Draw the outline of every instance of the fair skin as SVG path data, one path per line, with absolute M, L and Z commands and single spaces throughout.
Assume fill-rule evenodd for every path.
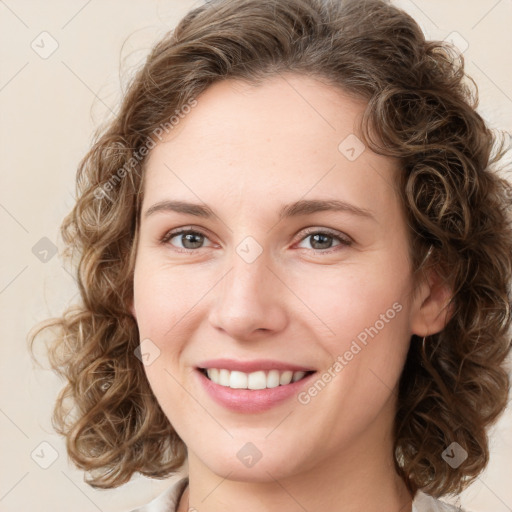
M 443 309 L 449 293 L 433 275 L 414 282 L 409 257 L 407 225 L 395 186 L 398 162 L 367 150 L 351 162 L 338 148 L 340 142 L 355 132 L 365 104 L 313 78 L 290 74 L 265 81 L 257 87 L 233 80 L 216 83 L 197 98 L 198 104 L 167 137 L 152 150 L 146 165 L 144 195 L 135 267 L 133 313 L 137 320 L 141 340 L 150 339 L 161 353 L 145 370 L 157 400 L 188 449 L 189 486 L 180 503 L 180 509 L 213 512 L 232 510 L 279 512 L 341 510 L 345 512 L 410 512 L 412 497 L 394 470 L 392 426 L 396 408 L 396 389 L 412 334 L 423 336 L 442 330 L 446 320 Z M 260 413 L 234 411 L 214 401 L 200 383 L 198 362 L 223 357 L 246 361 L 266 358 L 315 369 L 317 378 L 327 371 L 358 336 L 398 304 L 400 308 L 367 343 L 308 404 L 300 403 L 296 395 Z M 277 220 L 282 205 L 308 199 L 339 200 L 366 212 L 367 216 L 345 211 L 320 211 Z M 208 205 L 216 214 L 210 219 L 160 208 L 147 215 L 153 205 L 172 199 Z M 262 251 L 251 263 L 239 255 L 237 247 L 247 237 L 253 237 Z M 249 468 L 236 455 L 249 442 L 256 446 L 262 457 Z M 169 231 L 182 227 L 198 232 L 189 242 L 185 234 L 164 238 Z

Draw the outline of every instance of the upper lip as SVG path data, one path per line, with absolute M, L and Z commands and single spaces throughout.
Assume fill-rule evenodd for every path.
M 217 368 L 218 369 L 226 369 L 232 371 L 240 371 L 245 373 L 249 373 L 260 370 L 264 370 L 299 371 L 303 371 L 307 372 L 316 370 L 309 367 L 281 361 L 265 359 L 261 359 L 248 361 L 243 361 L 225 358 L 221 358 L 204 361 L 198 364 L 198 368 L 205 369 Z

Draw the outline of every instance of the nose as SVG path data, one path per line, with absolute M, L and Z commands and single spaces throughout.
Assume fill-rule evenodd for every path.
M 278 276 L 268 265 L 268 261 L 262 255 L 250 264 L 236 254 L 234 254 L 232 267 L 217 286 L 209 317 L 210 323 L 217 329 L 237 340 L 246 340 L 263 335 L 267 336 L 282 330 L 286 327 L 288 318 L 285 306 L 286 296 L 286 287 Z

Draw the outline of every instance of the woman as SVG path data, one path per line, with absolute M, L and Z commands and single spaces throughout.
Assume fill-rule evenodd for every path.
M 55 417 L 74 463 L 91 473 L 90 485 L 107 488 L 123 484 L 136 472 L 159 478 L 178 472 L 187 461 L 189 475 L 140 511 L 373 510 L 381 512 L 455 510 L 436 498 L 460 492 L 483 470 L 489 458 L 486 431 L 506 406 L 509 383 L 503 362 L 510 350 L 511 187 L 493 171 L 502 151 L 492 152 L 494 137 L 475 110 L 476 97 L 465 83 L 462 59 L 443 43 L 426 41 L 417 24 L 402 11 L 382 1 L 262 0 L 220 1 L 195 8 L 151 53 L 130 86 L 119 112 L 79 165 L 77 205 L 63 223 L 63 237 L 79 256 L 78 274 L 82 304 L 49 323 L 63 329 L 52 350 L 53 367 L 69 380 L 56 406 Z

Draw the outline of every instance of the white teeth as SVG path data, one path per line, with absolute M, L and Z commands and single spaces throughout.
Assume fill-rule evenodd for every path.
M 245 373 L 237 371 L 231 371 L 230 374 L 229 386 L 230 388 L 241 389 L 247 389 L 248 377 Z
M 271 388 L 278 387 L 280 383 L 280 378 L 279 371 L 277 370 L 270 370 L 266 378 L 266 387 Z
M 258 371 L 249 374 L 248 378 L 247 389 L 266 389 L 266 376 L 264 371 Z
M 218 381 L 214 381 L 215 382 L 223 386 L 229 387 L 230 383 L 230 373 L 229 371 L 225 369 L 221 369 L 220 371 L 219 369 L 219 374 Z M 214 379 L 209 375 L 209 376 L 212 380 Z
M 292 381 L 293 373 L 292 371 L 284 371 L 280 376 L 280 385 L 286 385 L 290 383 Z
M 210 372 L 209 374 L 210 378 L 216 382 L 219 381 L 219 369 L 210 369 L 209 372 Z
M 302 371 L 298 371 L 300 372 L 294 372 L 292 380 L 292 382 L 295 382 L 301 379 L 305 376 L 306 373 Z
M 258 371 L 250 373 L 246 373 L 238 371 L 230 371 L 226 369 L 220 369 L 212 368 L 206 370 L 208 377 L 215 383 L 225 387 L 229 387 L 233 389 L 247 389 L 256 390 L 276 387 L 290 384 L 303 378 L 307 373 L 303 371 L 292 372 L 288 370 L 286 371 L 271 370 L 267 372 L 263 371 Z

